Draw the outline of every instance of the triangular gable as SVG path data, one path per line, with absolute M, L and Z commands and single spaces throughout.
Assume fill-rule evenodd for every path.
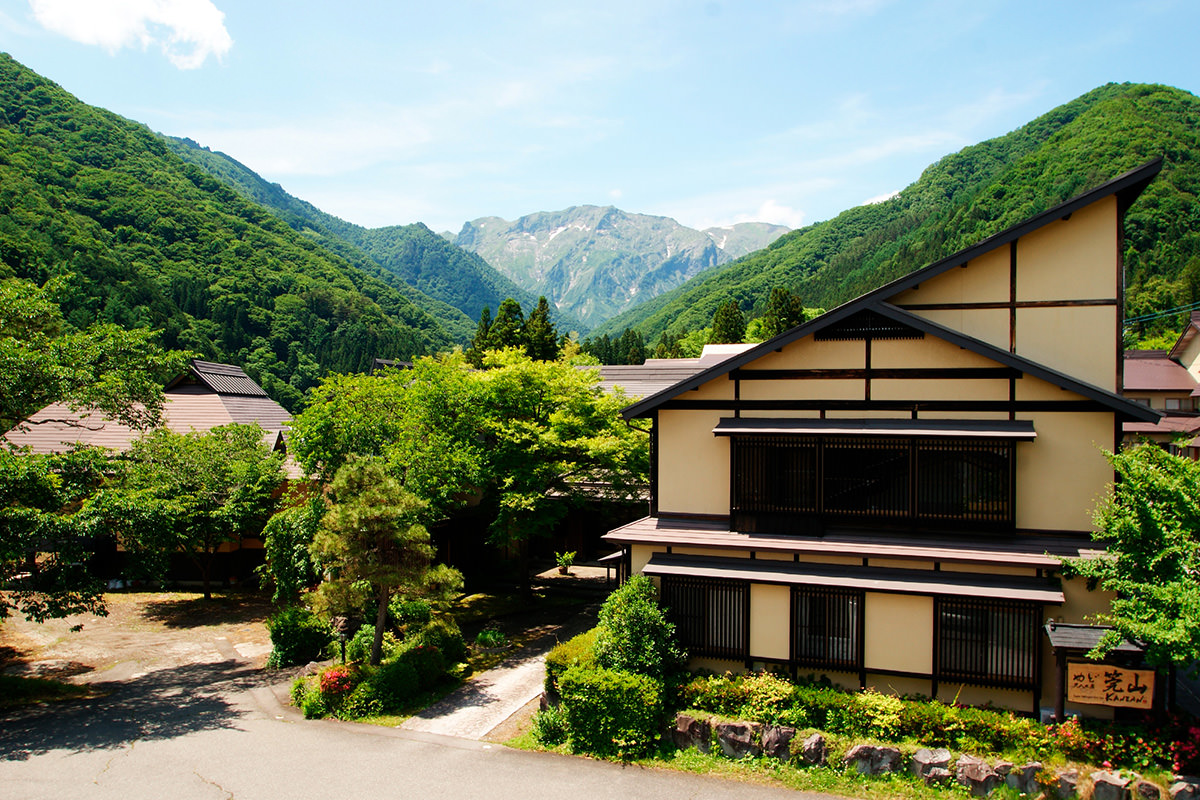
M 1160 414 L 1106 390 L 1077 380 L 1057 371 L 893 306 L 887 300 L 950 269 L 960 266 L 1107 197 L 1115 195 L 1118 200 L 1118 219 L 1123 218 L 1125 211 L 1162 168 L 1163 159 L 1159 158 L 1123 174 L 1095 188 L 937 262 L 902 277 L 697 374 L 624 409 L 623 416 L 627 419 L 643 416 L 669 400 L 808 336 L 839 326 L 859 325 L 865 314 L 876 314 L 940 338 L 1096 401 L 1129 419 L 1155 421 Z

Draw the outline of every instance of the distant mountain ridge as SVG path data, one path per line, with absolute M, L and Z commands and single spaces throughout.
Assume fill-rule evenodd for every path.
M 787 231 L 786 227 L 762 223 L 745 223 L 700 231 L 683 226 L 671 218 L 626 212 L 611 206 L 582 205 L 555 212 L 537 212 L 513 221 L 488 216 L 465 223 L 453 240 L 456 245 L 478 254 L 501 273 L 532 294 L 545 295 L 556 307 L 578 317 L 589 328 L 620 312 L 678 286 L 694 276 L 767 245 Z
M 55 296 L 69 330 L 99 321 L 159 331 L 163 346 L 194 351 L 206 360 L 241 365 L 271 396 L 292 411 L 302 405 L 304 392 L 329 371 L 351 372 L 369 369 L 375 358 L 406 359 L 447 349 L 455 341 L 425 308 L 435 302 L 413 291 L 400 291 L 377 266 L 361 259 L 363 268 L 287 225 L 275 214 L 175 155 L 149 128 L 84 103 L 4 54 L 0 54 L 0 278 L 17 278 L 42 284 L 57 277 Z
M 368 229 L 333 216 L 292 195 L 277 184 L 268 182 L 244 164 L 219 151 L 213 151 L 188 138 L 163 137 L 168 147 L 186 161 L 195 164 L 242 195 L 271 209 L 294 229 L 321 243 L 367 272 L 382 272 L 398 280 L 388 281 L 413 298 L 434 299 L 435 303 L 425 303 L 426 310 L 437 318 L 458 343 L 465 343 L 474 333 L 476 322 L 485 305 L 495 311 L 506 297 L 514 297 L 527 311 L 536 305 L 537 295 L 519 287 L 474 253 L 455 246 L 420 223 Z M 578 320 L 563 314 L 556 322 L 564 328 L 578 327 Z
M 767 247 L 702 274 L 597 326 L 591 335 L 619 336 L 626 327 L 637 330 L 652 344 L 663 334 L 707 328 L 717 307 L 732 299 L 750 316 L 760 316 L 773 286 L 798 292 L 805 306 L 832 308 L 900 276 L 945 257 L 1147 161 L 1163 155 L 1165 168 L 1125 216 L 1126 319 L 1200 302 L 1200 99 L 1186 91 L 1161 85 L 1107 84 L 1052 110 L 1008 134 L 965 148 L 930 165 L 915 182 L 885 202 L 851 208 L 834 218 L 785 234 Z M 1130 324 L 1126 338 L 1131 344 L 1177 328 L 1183 321 L 1169 314 Z

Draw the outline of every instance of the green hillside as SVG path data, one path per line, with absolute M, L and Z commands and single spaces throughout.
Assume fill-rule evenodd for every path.
M 1017 130 L 950 155 L 926 169 L 918 181 L 887 202 L 850 209 L 834 218 L 785 235 L 765 249 L 708 272 L 599 326 L 592 334 L 619 335 L 626 326 L 638 330 L 652 343 L 665 331 L 695 330 L 709 325 L 716 307 L 732 297 L 749 315 L 760 315 L 773 286 L 785 286 L 799 293 L 806 306 L 832 308 L 901 275 L 947 256 L 1161 154 L 1166 160 L 1162 173 L 1130 210 L 1126 218 L 1127 319 L 1200 301 L 1200 99 L 1189 93 L 1160 85 L 1108 84 L 1050 112 Z M 1182 321 L 1177 313 L 1133 325 L 1130 338 L 1144 339 L 1164 331 L 1177 331 Z
M 409 297 L 290 227 L 258 204 L 250 202 L 197 167 L 181 161 L 147 128 L 83 103 L 5 55 L 0 55 L 0 277 L 16 277 L 42 282 L 54 275 L 72 274 L 59 298 L 68 323 L 80 327 L 97 320 L 161 330 L 166 347 L 191 349 L 206 358 L 243 365 L 277 400 L 292 408 L 325 370 L 348 371 L 366 369 L 374 356 L 404 359 L 450 346 L 452 336 Z
M 212 151 L 189 139 L 164 138 L 169 148 L 186 161 L 197 165 L 244 196 L 275 211 L 288 225 L 342 256 L 362 270 L 380 277 L 404 292 L 409 292 L 450 332 L 456 342 L 466 342 L 473 336 L 480 313 L 485 306 L 495 312 L 506 297 L 514 297 L 528 310 L 536 306 L 537 296 L 513 283 L 480 256 L 456 246 L 419 223 L 370 229 L 341 220 L 286 192 L 278 184 L 270 183 L 241 163 L 222 153 Z M 567 314 L 558 314 L 559 327 L 578 328 L 578 320 Z M 429 304 L 420 299 L 428 297 L 438 302 Z

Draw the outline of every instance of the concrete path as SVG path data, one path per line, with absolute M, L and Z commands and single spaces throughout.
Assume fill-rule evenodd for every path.
M 582 613 L 536 640 L 504 661 L 500 666 L 474 676 L 442 700 L 402 723 L 401 729 L 476 740 L 481 739 L 540 694 L 543 688 L 545 654 L 557 643 L 571 637 L 594 625 L 594 609 Z
M 586 797 L 590 800 L 689 800 L 831 800 L 835 798 L 702 776 L 558 755 L 512 750 L 499 745 L 397 729 L 328 720 L 303 720 L 295 709 L 277 702 L 287 687 L 265 685 L 266 676 L 235 662 L 225 662 L 195 670 L 161 670 L 129 683 L 112 685 L 113 694 L 99 701 L 40 707 L 0 719 L 0 800 L 230 800 L 327 800 L 332 797 L 521 800 L 560 800 L 564 797 Z

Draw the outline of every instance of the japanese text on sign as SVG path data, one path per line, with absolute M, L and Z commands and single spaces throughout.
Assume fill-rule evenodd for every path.
M 1154 670 L 1132 670 L 1109 665 L 1072 662 L 1067 664 L 1067 699 L 1076 702 L 1126 707 L 1151 708 L 1154 694 Z

